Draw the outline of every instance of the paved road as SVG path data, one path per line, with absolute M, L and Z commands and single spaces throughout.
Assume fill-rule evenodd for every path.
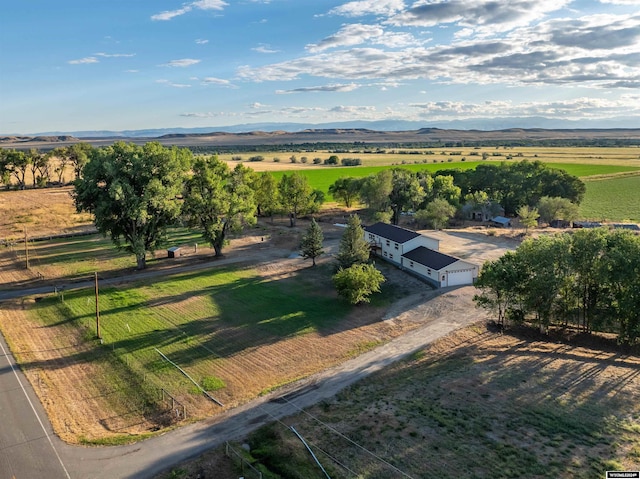
M 25 377 L 16 365 L 13 357 L 8 351 L 4 338 L 0 337 L 0 478 L 31 479 L 43 478 L 54 479 L 71 479 L 70 475 L 60 456 L 59 449 L 62 444 L 53 433 L 51 426 L 41 405 Z

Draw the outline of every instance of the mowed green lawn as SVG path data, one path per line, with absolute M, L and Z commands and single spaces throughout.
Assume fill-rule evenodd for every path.
M 263 279 L 253 270 L 220 269 L 169 276 L 119 287 L 100 288 L 99 305 L 103 345 L 97 345 L 95 360 L 104 360 L 104 354 L 109 355 L 129 371 L 129 375 L 120 375 L 113 387 L 121 390 L 122 396 L 134 398 L 144 396 L 138 390 L 142 384 L 151 391 L 163 387 L 178 397 L 202 397 L 196 386 L 159 355 L 156 348 L 185 370 L 198 382 L 214 382 L 223 386 L 218 393 L 227 398 L 234 395 L 225 393 L 226 386 L 235 391 L 243 389 L 234 382 L 244 380 L 236 375 L 239 369 L 234 364 L 236 356 L 257 347 L 276 343 L 284 339 L 335 328 L 351 310 L 351 306 L 336 300 L 334 295 L 328 293 L 330 286 L 319 279 L 323 266 L 305 270 L 291 278 L 272 280 Z M 88 289 L 65 292 L 64 299 L 55 296 L 44 298 L 32 305 L 28 312 L 32 321 L 46 327 L 58 327 L 84 331 L 85 341 L 94 341 L 96 336 L 95 304 L 93 287 Z M 260 374 L 261 364 L 255 364 L 242 374 Z M 80 360 L 90 362 L 95 358 L 85 354 Z M 152 397 L 152 391 L 145 396 Z
M 582 217 L 593 220 L 625 221 L 640 222 L 640 176 L 635 176 L 586 181 L 586 191 L 585 198 L 580 207 L 580 213 Z

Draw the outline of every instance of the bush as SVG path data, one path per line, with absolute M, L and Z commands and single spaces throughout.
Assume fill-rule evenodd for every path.
M 341 165 L 346 166 L 358 166 L 362 164 L 362 162 L 360 158 L 343 158 L 341 161 Z
M 242 162 L 241 161 L 243 160 L 242 156 L 232 156 L 231 160 L 234 161 Z
M 372 264 L 355 264 L 350 267 L 345 269 L 341 269 L 333 277 L 333 281 L 339 296 L 341 296 L 352 304 L 357 304 L 370 301 L 369 296 L 375 292 L 380 292 L 380 286 L 385 280 L 384 276 Z
M 339 159 L 337 155 L 331 155 L 329 158 L 324 160 L 324 164 L 327 165 L 337 165 L 339 161 Z
M 258 155 L 250 157 L 248 161 L 251 162 L 260 162 L 265 160 L 264 156 Z
M 276 163 L 280 162 L 280 158 L 276 157 L 274 157 L 273 160 L 273 162 L 277 162 Z
M 313 164 L 320 164 L 322 163 L 322 159 L 318 157 L 317 157 L 313 159 Z

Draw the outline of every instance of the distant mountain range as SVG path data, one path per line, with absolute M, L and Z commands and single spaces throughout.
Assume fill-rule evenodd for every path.
M 181 127 L 115 131 L 111 130 L 53 131 L 16 135 L 10 136 L 72 136 L 78 138 L 112 138 L 116 137 L 131 138 L 155 138 L 167 135 L 178 134 L 182 135 L 225 132 L 230 133 L 245 133 L 258 131 L 265 132 L 301 132 L 305 130 L 343 129 L 364 129 L 389 132 L 417 130 L 427 128 L 492 131 L 517 128 L 522 129 L 607 129 L 640 128 L 640 117 L 620 118 L 608 120 L 584 120 L 576 121 L 538 117 L 524 117 L 520 118 L 488 118 L 432 122 L 428 121 L 415 121 L 393 120 L 332 122 L 319 124 L 299 123 L 257 123 L 210 127 L 185 128 Z

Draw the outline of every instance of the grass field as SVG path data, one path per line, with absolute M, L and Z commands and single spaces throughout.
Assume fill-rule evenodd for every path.
M 374 174 L 390 166 L 361 166 L 359 167 L 327 167 L 320 169 L 301 170 L 303 174 L 307 177 L 312 188 L 320 190 L 328 194 L 328 187 L 341 177 L 354 177 L 359 178 Z M 586 177 L 596 175 L 614 175 L 619 173 L 640 171 L 640 167 L 633 166 L 591 164 L 554 163 L 548 165 L 554 168 L 562 169 L 578 177 Z M 458 162 L 449 163 L 425 164 L 406 164 L 397 166 L 413 171 L 428 171 L 432 173 L 445 169 L 459 169 L 463 170 L 476 168 L 479 164 L 496 164 L 492 162 Z M 290 174 L 290 171 L 273 171 L 274 176 L 278 179 L 284 174 Z
M 619 354 L 605 346 L 541 341 L 534 336 L 520 335 L 512 336 L 487 332 L 482 325 L 457 332 L 411 358 L 361 382 L 303 414 L 285 419 L 285 424 L 293 424 L 309 443 L 334 478 L 359 477 L 365 479 L 401 477 L 401 473 L 364 452 L 354 442 L 412 477 L 576 478 L 601 479 L 605 470 L 637 470 L 640 460 L 640 382 L 638 357 Z M 295 469 L 292 458 L 301 458 L 301 467 L 312 470 L 309 460 L 304 461 L 303 446 L 281 424 L 272 424 L 248 439 L 258 457 L 268 450 L 265 462 Z M 324 477 L 316 471 L 303 477 Z M 330 456 L 347 468 L 338 465 Z
M 132 254 L 116 248 L 110 238 L 106 238 L 99 234 L 93 234 L 66 238 L 56 238 L 44 241 L 30 241 L 28 246 L 31 268 L 43 274 L 45 278 L 63 278 L 67 280 L 99 271 L 102 276 L 115 272 L 130 271 L 136 266 Z M 171 246 L 189 246 L 189 250 L 193 249 L 193 244 L 202 241 L 200 232 L 183 228 L 169 228 L 167 236 L 167 244 Z M 158 250 L 156 258 L 149 256 L 148 263 L 150 267 L 160 263 L 166 258 L 165 250 Z M 24 258 L 24 245 L 16 245 L 16 254 L 20 261 Z
M 598 221 L 605 219 L 611 221 L 625 221 L 640 222 L 640 175 L 634 176 L 586 181 L 586 192 L 584 201 L 580 206 L 581 217 Z
M 217 413 L 223 408 L 205 398 L 199 386 L 207 390 L 228 409 L 289 382 L 335 364 L 379 345 L 382 337 L 400 334 L 402 327 L 389 330 L 379 319 L 391 302 L 410 292 L 387 283 L 371 305 L 354 308 L 337 300 L 331 281 L 331 264 L 310 268 L 300 260 L 290 260 L 277 266 L 270 264 L 258 269 L 218 268 L 163 277 L 117 287 L 101 287 L 99 300 L 102 343 L 96 341 L 95 299 L 92 287 L 5 305 L 0 311 L 0 322 L 13 351 L 48 410 L 57 433 L 67 441 L 97 444 L 114 444 L 139 439 L 171 422 L 161 413 L 160 388 L 164 388 L 186 407 L 188 416 L 193 420 Z M 194 384 L 161 356 L 160 352 L 186 371 L 199 385 Z

